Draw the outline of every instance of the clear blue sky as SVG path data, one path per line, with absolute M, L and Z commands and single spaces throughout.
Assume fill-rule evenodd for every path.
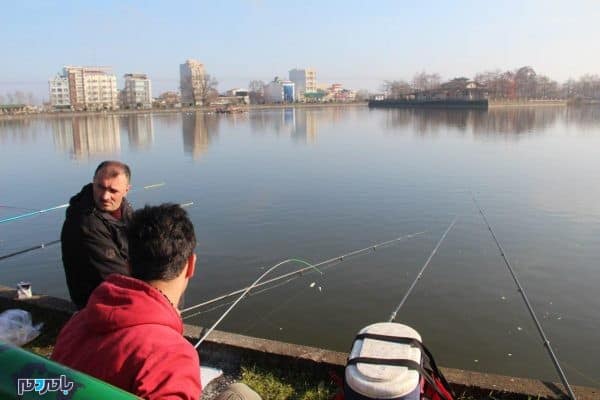
M 560 82 L 587 73 L 600 74 L 600 1 L 511 1 L 356 1 L 352 0 L 330 1 L 207 1 L 173 1 L 58 1 L 5 1 L 0 8 L 0 93 L 19 89 L 33 92 L 39 97 L 47 97 L 47 81 L 66 65 L 111 65 L 119 79 L 127 72 L 146 72 L 153 81 L 154 94 L 178 87 L 179 64 L 190 58 L 199 59 L 219 82 L 219 90 L 246 86 L 251 79 L 271 80 L 276 75 L 287 77 L 289 68 L 310 66 L 316 68 L 319 82 L 340 82 L 351 88 L 377 90 L 383 81 L 389 79 L 410 79 L 418 71 L 436 72 L 446 79 L 461 76 L 471 77 L 478 72 L 495 69 L 513 69 L 526 64 Z

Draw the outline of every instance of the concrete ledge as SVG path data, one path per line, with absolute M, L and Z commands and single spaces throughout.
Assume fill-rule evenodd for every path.
M 201 361 L 228 371 L 239 369 L 240 361 L 255 362 L 275 368 L 301 368 L 305 370 L 329 372 L 334 371 L 342 376 L 347 354 L 323 349 L 252 337 L 219 331 L 214 331 L 200 348 Z M 512 399 L 546 398 L 551 399 L 565 398 L 560 384 L 535 380 L 447 368 L 441 368 L 444 374 L 457 394 L 465 392 L 481 398 L 491 398 L 490 393 L 504 392 Z M 35 296 L 30 299 L 16 300 L 16 290 L 0 285 L 0 311 L 10 308 L 19 308 L 28 310 L 40 319 L 66 322 L 76 309 L 72 303 L 66 300 L 47 296 Z M 574 386 L 573 389 L 579 400 L 600 400 L 600 389 L 587 387 Z M 202 327 L 191 325 L 184 325 L 184 336 L 192 342 L 196 342 L 206 330 Z

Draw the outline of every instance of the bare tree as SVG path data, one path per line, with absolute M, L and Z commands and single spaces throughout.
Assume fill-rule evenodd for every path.
M 218 92 L 216 92 L 216 88 L 218 84 L 217 80 L 209 74 L 204 74 L 200 80 L 197 89 L 194 90 L 194 95 L 200 100 L 202 105 L 209 105 L 212 100 L 217 96 L 218 96 Z
M 28 92 L 26 95 L 26 103 L 31 106 L 33 106 L 37 101 L 33 93 L 32 92 Z
M 397 80 L 393 81 L 385 81 L 383 85 L 383 89 L 386 94 L 388 98 L 401 98 L 409 94 L 414 91 L 410 84 L 408 82 L 401 80 Z
M 355 100 L 359 102 L 368 100 L 370 96 L 369 91 L 365 89 L 361 89 L 356 92 Z
M 265 101 L 264 95 L 264 91 L 265 83 L 261 80 L 251 80 L 248 86 L 250 102 L 254 104 L 263 104 Z
M 436 73 L 428 74 L 424 71 L 420 72 L 422 73 L 418 73 L 413 77 L 412 84 L 413 88 L 418 91 L 431 90 L 439 87 L 441 83 L 441 79 L 440 75 Z

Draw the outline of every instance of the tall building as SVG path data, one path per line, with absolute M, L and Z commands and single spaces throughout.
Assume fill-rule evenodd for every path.
M 293 69 L 289 71 L 289 80 L 295 83 L 295 101 L 304 101 L 304 93 L 313 93 L 317 91 L 316 70 L 309 68 L 303 69 Z
M 116 77 L 111 71 L 110 67 L 88 67 L 64 66 L 62 77 L 67 79 L 68 83 L 70 100 L 71 107 L 76 110 L 118 109 L 118 95 Z
M 53 79 L 49 80 L 49 95 L 51 106 L 57 109 L 70 109 L 71 107 L 68 79 L 58 73 Z
M 152 106 L 151 83 L 146 74 L 136 74 L 130 73 L 124 75 L 125 83 L 123 98 L 123 103 L 125 107 L 132 108 L 151 108 Z
M 196 60 L 188 59 L 185 63 L 180 65 L 180 79 L 181 101 L 182 105 L 187 106 L 191 106 L 202 105 L 203 90 L 205 70 L 204 69 L 204 65 Z

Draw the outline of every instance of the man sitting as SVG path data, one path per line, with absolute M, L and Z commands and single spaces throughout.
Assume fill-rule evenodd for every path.
M 195 269 L 196 257 L 194 251 L 196 244 L 194 228 L 185 211 L 177 205 L 166 204 L 155 207 L 146 207 L 134 213 L 128 232 L 131 277 L 118 274 L 109 275 L 91 295 L 86 307 L 71 318 L 62 330 L 58 338 L 52 355 L 52 359 L 77 370 L 84 372 L 146 399 L 198 399 L 201 393 L 199 356 L 193 346 L 182 336 L 183 325 L 177 306 Z
M 196 257 L 194 251 L 196 244 L 194 228 L 185 211 L 179 205 L 166 204 L 154 207 L 146 207 L 135 212 L 128 229 L 129 255 L 131 266 L 131 277 L 118 274 L 109 275 L 92 293 L 86 307 L 71 318 L 60 333 L 51 358 L 65 365 L 103 380 L 145 399 L 154 400 L 198 400 L 201 394 L 199 357 L 193 346 L 182 336 L 183 325 L 177 306 L 195 269 Z M 219 395 L 216 400 L 261 400 L 258 394 L 243 384 L 236 382 Z
M 118 161 L 104 161 L 96 169 L 92 182 L 83 187 L 81 191 L 70 199 L 61 233 L 62 258 L 68 287 L 71 298 L 79 310 L 85 306 L 91 293 L 109 274 L 116 273 L 129 275 L 128 260 L 128 250 L 126 236 L 126 228 L 133 211 L 125 197 L 130 188 L 131 171 L 127 165 Z

